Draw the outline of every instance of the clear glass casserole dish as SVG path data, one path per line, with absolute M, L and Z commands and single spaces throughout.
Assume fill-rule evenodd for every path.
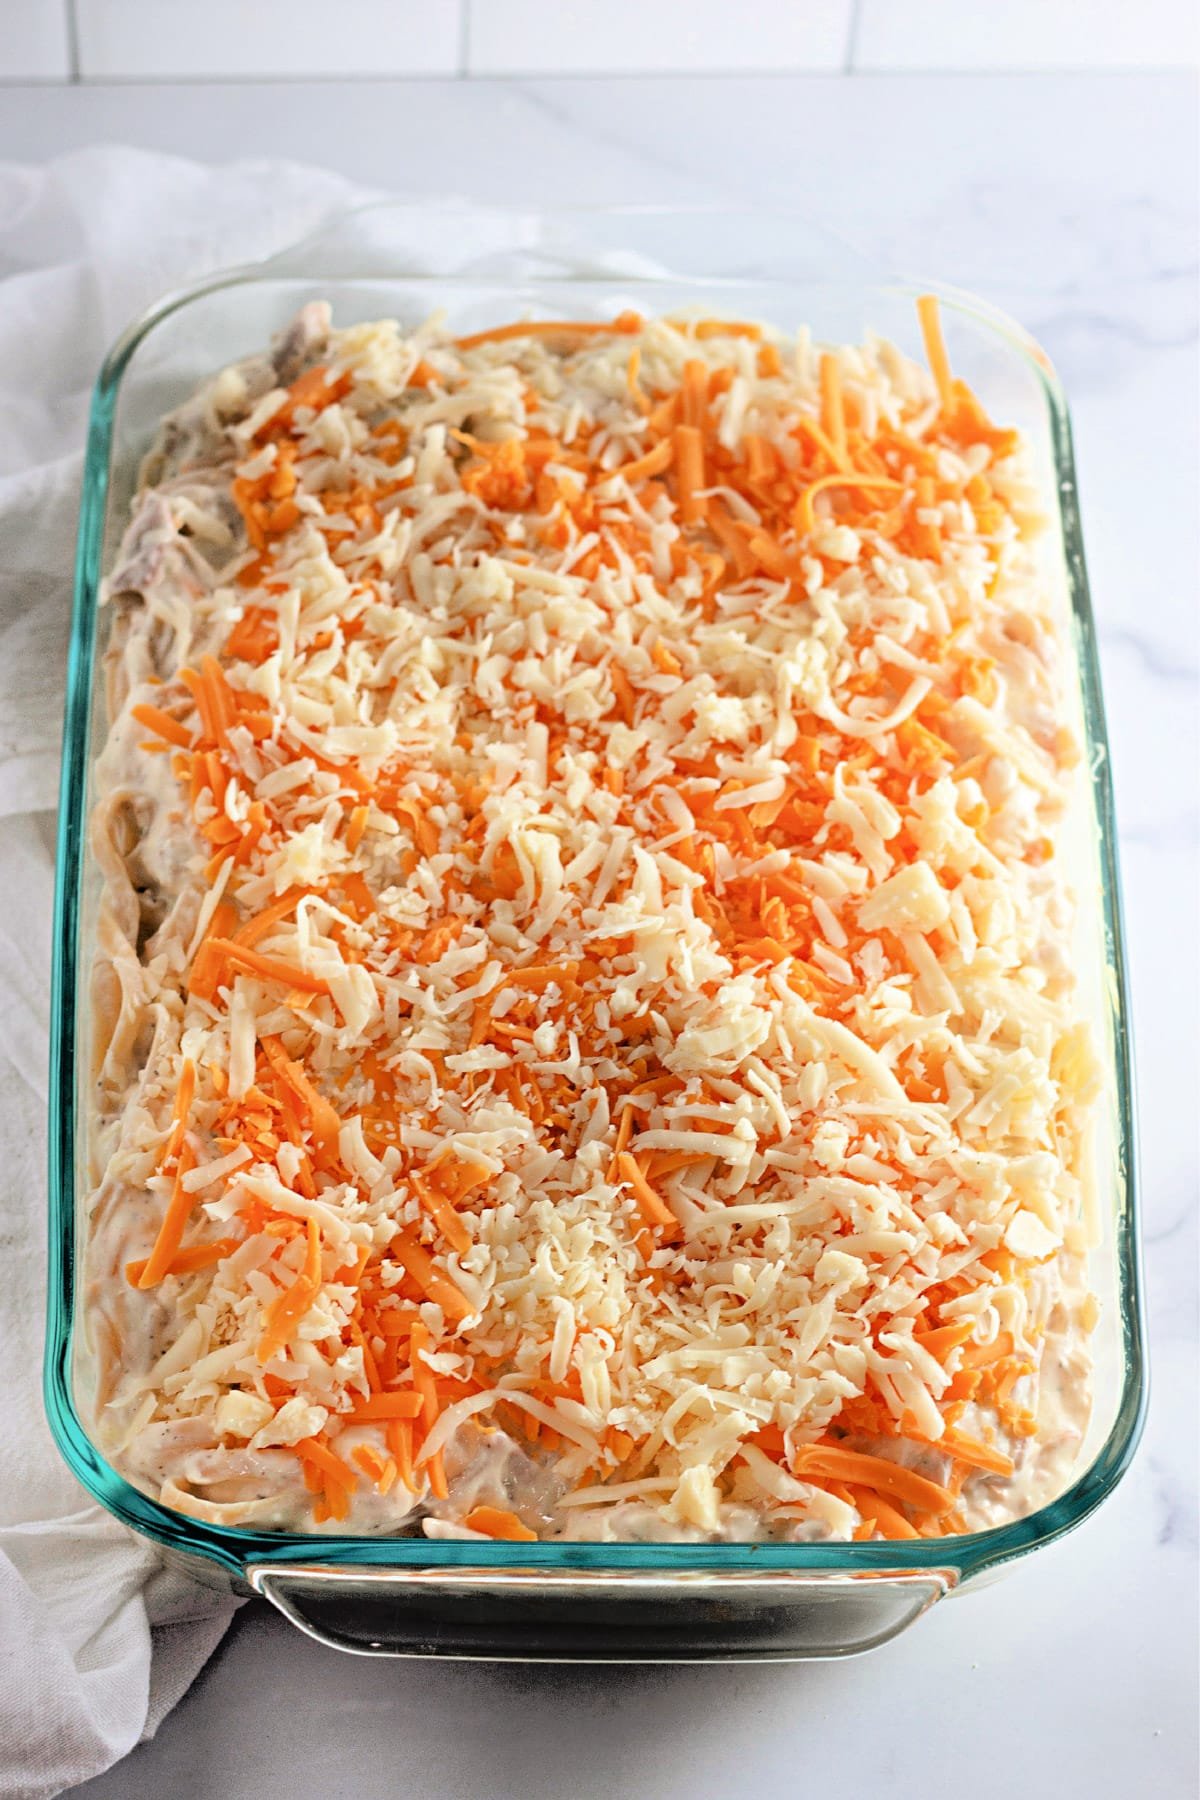
M 64 741 L 51 1054 L 50 1253 L 45 1399 L 52 1429 L 71 1470 L 97 1500 L 204 1580 L 262 1593 L 301 1629 L 354 1652 L 551 1660 L 698 1660 L 846 1655 L 885 1642 L 945 1594 L 970 1584 L 1074 1528 L 1106 1497 L 1129 1464 L 1140 1430 L 1147 1393 L 1136 1228 L 1132 1079 L 1111 784 L 1066 402 L 1044 354 L 1015 324 L 969 297 L 942 290 L 952 360 L 995 417 L 1022 428 L 1033 447 L 1051 522 L 1045 556 L 1073 634 L 1087 772 L 1067 847 L 1079 904 L 1078 961 L 1081 993 L 1096 1033 L 1105 1080 L 1095 1149 L 1097 1238 L 1091 1273 L 1099 1304 L 1091 1427 L 1071 1485 L 1047 1507 L 1001 1528 L 931 1541 L 729 1545 L 463 1542 L 250 1531 L 204 1524 L 155 1502 L 124 1479 L 97 1451 L 84 1424 L 89 1373 L 80 1288 L 83 1207 L 88 1185 L 89 978 L 99 881 L 86 846 L 92 764 L 106 725 L 97 693 L 103 635 L 98 590 L 122 530 L 138 462 L 159 419 L 205 376 L 263 343 L 310 298 L 330 299 L 338 325 L 389 314 L 414 324 L 439 308 L 464 332 L 523 314 L 608 318 L 628 307 L 659 313 L 702 299 L 713 311 L 811 327 L 817 337 L 849 342 L 869 328 L 916 349 L 915 285 L 876 281 L 839 248 L 815 242 L 798 221 L 777 215 L 629 212 L 530 214 L 447 208 L 434 219 L 396 202 L 362 209 L 272 261 L 217 276 L 162 301 L 124 335 L 108 357 L 95 388 L 84 476 Z

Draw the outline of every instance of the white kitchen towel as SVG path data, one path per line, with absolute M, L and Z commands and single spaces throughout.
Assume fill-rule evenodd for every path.
M 215 268 L 273 253 L 364 195 L 337 177 L 295 165 L 258 163 L 214 168 L 124 149 L 97 149 L 39 167 L 0 165 L 0 1147 L 0 1345 L 0 1794 L 7 1800 L 42 1800 L 98 1773 L 153 1733 L 216 1646 L 233 1604 L 165 1568 L 156 1552 L 91 1503 L 62 1464 L 43 1418 L 40 1396 L 46 1225 L 45 1143 L 50 935 L 59 739 L 78 491 L 90 388 L 103 354 L 121 329 L 161 292 Z

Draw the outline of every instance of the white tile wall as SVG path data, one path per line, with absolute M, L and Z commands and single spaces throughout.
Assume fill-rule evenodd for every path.
M 71 73 L 66 0 L 0 0 L 0 80 L 69 79 Z
M 468 0 L 467 69 L 474 75 L 708 72 L 842 69 L 848 51 L 853 0 L 558 0 Z
M 1196 63 L 1200 48 L 1200 7 L 1195 0 L 859 0 L 853 63 L 857 69 L 978 70 L 1131 67 L 1177 67 Z
M 393 75 L 448 75 L 458 71 L 461 29 L 460 0 L 76 0 L 80 70 L 83 79 Z
M 1186 67 L 1200 62 L 1200 0 L 0 0 L 0 81 L 91 81 L 368 76 L 659 74 L 767 71 L 865 71 Z M 72 13 L 77 25 L 78 71 L 72 71 Z

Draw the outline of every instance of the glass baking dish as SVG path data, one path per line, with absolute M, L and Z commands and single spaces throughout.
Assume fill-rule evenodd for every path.
M 88 991 L 98 878 L 86 848 L 91 764 L 106 727 L 98 682 L 103 632 L 97 589 L 121 534 L 139 459 L 159 418 L 207 374 L 263 344 L 307 299 L 329 298 L 338 324 L 391 313 L 413 324 L 438 309 L 462 332 L 528 313 L 607 318 L 628 307 L 654 313 L 693 303 L 846 342 L 873 328 L 919 355 L 914 284 L 881 280 L 848 252 L 786 215 L 644 210 L 542 213 L 380 203 L 341 217 L 314 237 L 270 261 L 217 275 L 163 300 L 126 332 L 105 361 L 94 393 L 84 474 L 66 707 L 55 923 L 50 1116 L 50 1268 L 45 1386 L 49 1422 L 70 1469 L 96 1500 L 203 1580 L 263 1595 L 304 1632 L 356 1653 L 546 1660 L 679 1661 L 843 1656 L 887 1641 L 944 1595 L 972 1584 L 1074 1528 L 1114 1489 L 1135 1450 L 1145 1406 L 1146 1376 L 1136 1223 L 1132 1075 L 1110 771 L 1066 401 L 1046 356 L 1018 326 L 971 296 L 940 291 L 951 358 L 994 416 L 1023 428 L 1034 447 L 1050 519 L 1046 564 L 1077 652 L 1077 708 L 1088 770 L 1067 848 L 1080 904 L 1078 965 L 1106 1073 L 1096 1146 L 1094 1287 L 1100 1302 L 1092 1425 L 1070 1487 L 1031 1517 L 972 1535 L 920 1542 L 714 1545 L 453 1542 L 252 1531 L 203 1524 L 164 1507 L 130 1484 L 96 1451 L 85 1426 L 88 1367 L 79 1285 L 83 1201 L 90 1181 L 87 1137 Z

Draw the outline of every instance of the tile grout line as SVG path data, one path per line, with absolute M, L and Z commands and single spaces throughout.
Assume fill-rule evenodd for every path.
M 69 83 L 75 85 L 81 82 L 79 35 L 77 11 L 77 0 L 64 0 L 68 55 Z
M 578 72 L 514 71 L 469 77 L 470 82 L 485 86 L 543 85 L 568 87 L 587 82 L 638 85 L 649 83 L 776 83 L 789 80 L 842 81 L 851 73 L 855 81 L 895 81 L 1095 79 L 1120 82 L 1148 78 L 1196 78 L 1195 67 L 1166 63 L 1118 67 L 1101 64 L 1072 63 L 1043 66 L 880 67 L 854 68 L 762 67 L 731 72 L 715 69 L 662 71 Z M 460 79 L 454 70 L 414 73 L 346 71 L 331 74 L 316 72 L 183 75 L 176 73 L 87 76 L 81 72 L 61 77 L 13 77 L 0 74 L 0 92 L 43 91 L 79 86 L 98 91 L 262 86 L 274 89 L 298 85 L 323 87 L 455 83 Z
M 842 73 L 848 75 L 855 73 L 855 67 L 860 29 L 863 0 L 851 0 L 851 10 L 847 33 Z
M 458 66 L 457 77 L 462 80 L 469 76 L 471 23 L 471 14 L 472 0 L 459 0 Z

